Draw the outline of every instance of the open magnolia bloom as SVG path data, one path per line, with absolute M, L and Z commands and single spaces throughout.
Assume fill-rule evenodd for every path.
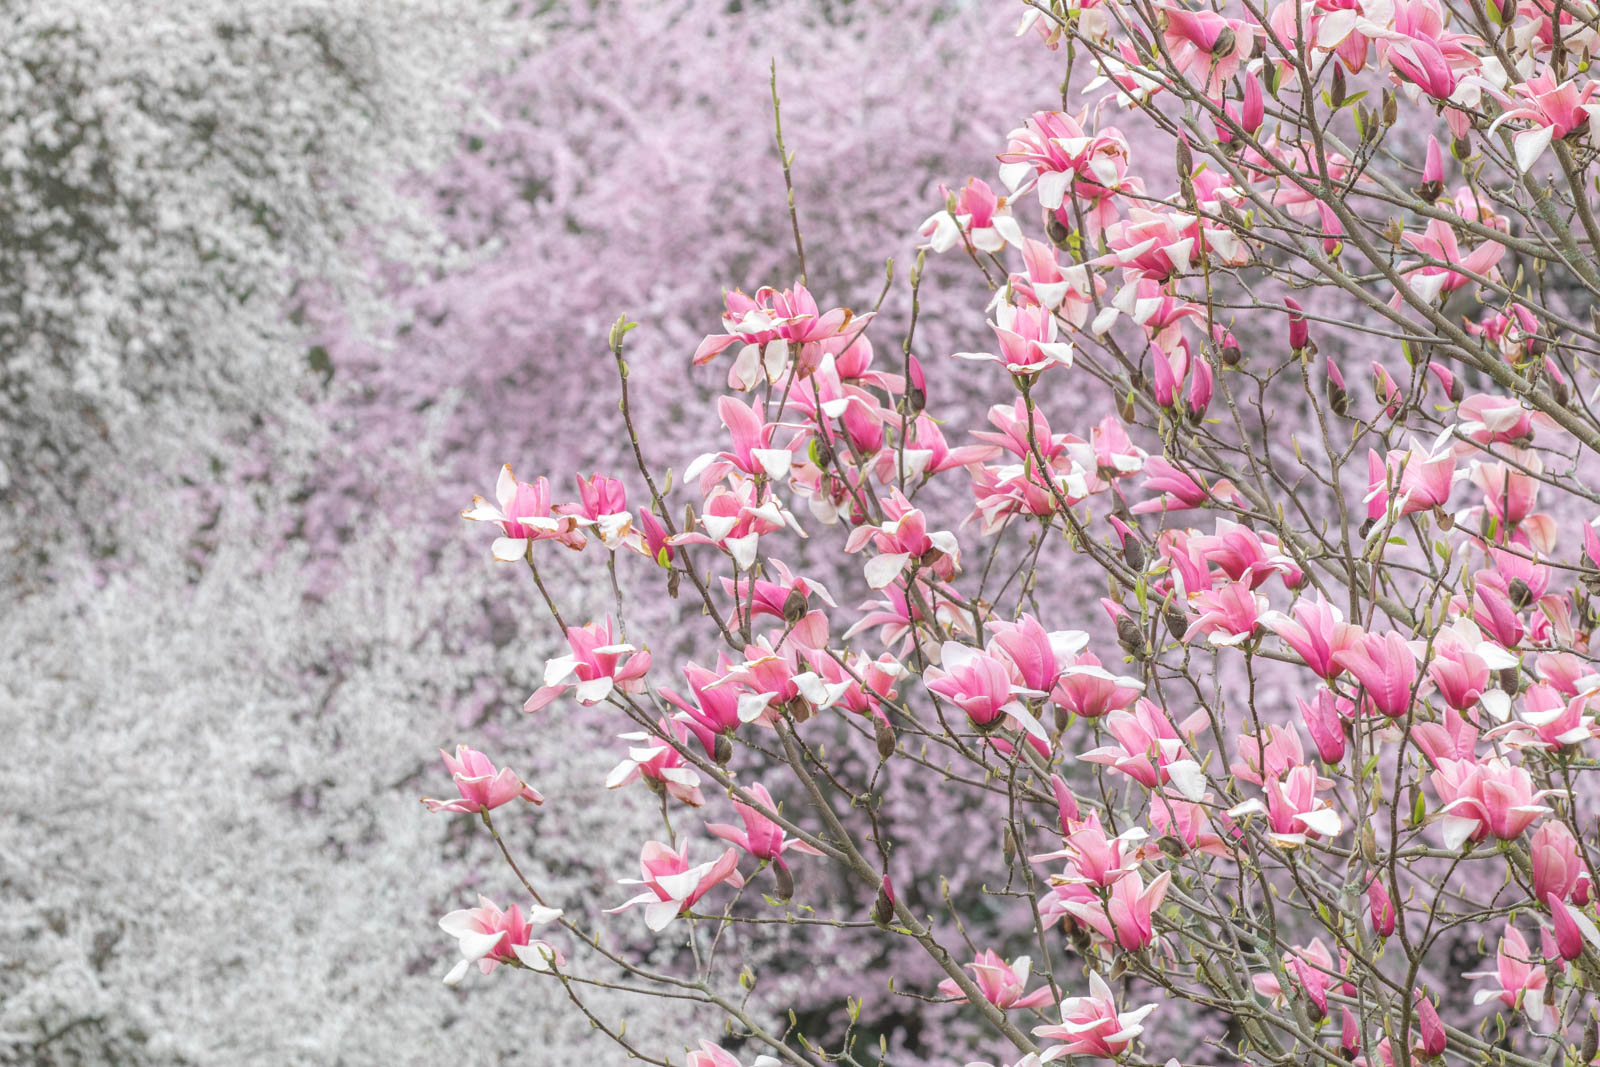
M 546 942 L 531 939 L 531 928 L 555 921 L 563 915 L 560 910 L 534 905 L 526 915 L 515 905 L 503 911 L 488 898 L 480 896 L 478 907 L 451 912 L 439 920 L 440 928 L 457 939 L 462 959 L 454 965 L 443 981 L 448 985 L 457 985 L 464 977 L 474 963 L 483 974 L 489 974 L 501 963 L 517 963 L 536 971 L 548 970 L 552 965 L 565 966 L 565 956 Z

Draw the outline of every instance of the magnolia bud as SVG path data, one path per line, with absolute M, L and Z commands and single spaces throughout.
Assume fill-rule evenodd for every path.
M 1070 240 L 1071 230 L 1052 212 L 1046 220 L 1046 233 L 1052 243 L 1061 248 L 1065 248 Z
M 888 760 L 893 754 L 896 747 L 896 734 L 888 722 L 880 718 L 876 722 L 875 738 L 877 750 L 881 760 Z
M 875 898 L 871 913 L 872 921 L 881 928 L 887 929 L 895 914 L 893 899 L 889 890 L 886 877 Z
M 1364 823 L 1359 834 L 1359 843 L 1361 854 L 1368 864 L 1376 866 L 1379 860 L 1375 833 L 1370 823 Z
M 1188 624 L 1186 612 L 1175 603 L 1170 603 L 1163 608 L 1163 616 L 1166 626 L 1174 638 L 1181 641 L 1187 632 Z
M 1584 1027 L 1580 1048 L 1579 1063 L 1584 1064 L 1590 1064 L 1600 1053 L 1600 1023 L 1592 1013 Z
M 1009 866 L 1014 861 L 1017 851 L 1016 841 L 1009 825 L 1002 827 L 1002 853 L 1004 862 Z
M 1236 366 L 1242 361 L 1242 351 L 1239 346 L 1234 340 L 1230 332 L 1225 342 L 1219 351 L 1219 357 L 1224 364 L 1230 367 Z
M 1142 573 L 1147 562 L 1145 551 L 1140 541 L 1135 536 L 1129 536 L 1124 539 L 1122 546 L 1124 560 L 1133 571 Z
M 792 874 L 786 866 L 776 862 L 772 867 L 776 884 L 775 896 L 780 901 L 787 901 L 791 899 L 794 893 L 794 882 Z
M 1123 649 L 1136 659 L 1142 660 L 1146 658 L 1147 653 L 1144 636 L 1137 624 L 1130 615 L 1119 615 L 1116 622 L 1116 629 L 1119 643 Z
M 1346 80 L 1342 64 L 1335 63 L 1329 91 L 1329 102 L 1332 108 L 1337 109 L 1341 107 L 1345 100 L 1347 91 Z
M 1215 39 L 1212 50 L 1213 57 L 1218 58 L 1227 57 L 1233 53 L 1237 45 L 1237 36 L 1231 27 L 1225 27 L 1220 31 Z
M 1564 379 L 1552 376 L 1548 382 L 1549 390 L 1554 401 L 1559 405 L 1564 407 L 1568 405 L 1571 398 L 1569 389 Z
M 831 465 L 833 458 L 833 449 L 826 438 L 819 436 L 814 438 L 811 446 L 814 460 L 818 467 L 825 468 Z
M 1498 684 L 1500 689 L 1510 695 L 1514 695 L 1520 690 L 1520 674 L 1517 667 L 1513 666 L 1498 670 Z
M 908 387 L 905 395 L 907 409 L 912 414 L 919 414 L 926 408 L 926 394 L 923 388 L 913 385 Z
M 802 620 L 807 613 L 807 595 L 797 586 L 792 588 L 786 597 L 782 607 L 782 616 L 784 621 L 791 626 Z
M 1132 423 L 1136 417 L 1136 412 L 1131 393 L 1122 395 L 1118 400 L 1118 414 L 1124 423 Z
M 1519 577 L 1511 580 L 1508 586 L 1508 592 L 1510 601 L 1515 610 L 1519 612 L 1524 611 L 1532 601 L 1532 592 L 1526 581 Z
M 720 765 L 726 765 L 731 759 L 733 755 L 733 747 L 730 737 L 726 734 L 717 734 L 713 745 L 714 749 L 713 758 Z
M 1384 126 L 1391 126 L 1398 120 L 1398 105 L 1395 93 L 1391 90 L 1385 89 L 1382 96 L 1382 121 Z
M 1348 396 L 1344 388 L 1330 379 L 1327 383 L 1327 395 L 1330 410 L 1336 415 L 1342 417 L 1347 415 L 1349 408 Z

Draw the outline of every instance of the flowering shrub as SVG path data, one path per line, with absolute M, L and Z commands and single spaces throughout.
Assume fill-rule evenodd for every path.
M 869 292 L 850 309 L 813 296 L 791 157 L 779 143 L 798 275 L 731 292 L 681 362 L 711 368 L 721 426 L 681 477 L 657 459 L 647 410 L 699 399 L 674 375 L 634 372 L 627 316 L 610 328 L 619 465 L 600 477 L 544 469 L 464 512 L 570 647 L 527 678 L 532 731 L 586 706 L 608 715 L 628 744 L 608 786 L 653 794 L 662 821 L 600 921 L 526 871 L 486 803 L 475 811 L 528 899 L 486 899 L 445 919 L 466 962 L 560 984 L 579 1012 L 631 1054 L 660 1064 L 693 1047 L 693 1062 L 866 1063 L 886 1056 L 889 1027 L 852 1001 L 847 1019 L 774 1012 L 762 999 L 761 944 L 799 929 L 819 948 L 844 929 L 911 950 L 938 976 L 863 974 L 975 1024 L 937 1051 L 944 1061 L 1034 1066 L 1070 1056 L 1149 1062 L 1594 1062 L 1600 943 L 1595 917 L 1593 588 L 1600 582 L 1594 324 L 1576 311 L 1600 291 L 1586 71 L 1598 11 L 1579 6 L 1402 3 L 1232 5 L 1033 2 L 1021 29 L 1056 54 L 1079 112 L 1024 113 L 994 146 L 998 171 L 952 187 L 919 230 L 928 245 L 906 277 L 913 315 L 892 334 Z M 961 256 L 988 286 L 992 352 L 958 352 L 918 334 L 926 256 Z M 596 989 L 686 1000 L 723 1016 L 727 1031 L 648 1047 L 587 1001 Z M 884 818 L 907 796 L 984 816 L 960 846 L 982 879 L 955 894 L 913 820 Z M 955 354 L 987 370 L 996 401 L 986 420 L 960 426 L 941 400 Z M 1037 582 L 1054 553 L 1103 578 L 1102 613 L 1082 615 Z M 583 611 L 553 561 L 577 558 L 613 596 L 609 611 Z M 648 627 L 675 598 L 712 652 Z M 1160 1028 L 1183 1003 L 1220 1021 L 1217 1033 Z M 951 484 L 972 495 L 965 520 L 949 524 L 931 503 Z M 1121 125 L 1166 140 L 1165 152 L 1139 151 Z

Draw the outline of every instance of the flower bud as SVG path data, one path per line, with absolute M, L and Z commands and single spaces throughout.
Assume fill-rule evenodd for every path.
M 893 890 L 888 876 L 884 875 L 873 905 L 871 915 L 873 922 L 881 928 L 887 929 L 895 914 Z
M 1584 1027 L 1580 1048 L 1579 1063 L 1584 1064 L 1590 1064 L 1600 1053 L 1600 1023 L 1592 1013 Z
M 775 896 L 780 901 L 788 901 L 794 896 L 794 882 L 792 874 L 786 865 L 779 863 L 774 863 L 773 870 L 776 887 Z
M 720 765 L 725 765 L 733 758 L 733 746 L 730 737 L 726 734 L 719 733 L 715 736 L 713 759 Z
M 1125 614 L 1117 616 L 1116 629 L 1119 643 L 1124 650 L 1135 659 L 1142 660 L 1146 658 L 1147 652 L 1143 633 L 1131 616 Z
M 888 722 L 881 718 L 876 721 L 875 739 L 877 751 L 881 760 L 888 760 L 893 754 L 896 747 L 896 736 L 894 730 Z
M 808 602 L 807 596 L 797 585 L 789 591 L 782 606 L 782 616 L 784 621 L 792 627 L 803 619 L 807 613 Z

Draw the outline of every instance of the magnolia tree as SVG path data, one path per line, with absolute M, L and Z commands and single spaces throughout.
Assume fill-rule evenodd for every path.
M 923 257 L 908 274 L 910 322 L 886 337 L 871 310 L 822 309 L 807 291 L 806 214 L 777 122 L 797 278 L 727 297 L 724 319 L 685 360 L 726 390 L 714 401 L 724 433 L 678 475 L 654 464 L 638 412 L 692 397 L 669 382 L 629 380 L 626 316 L 610 332 L 620 411 L 613 422 L 633 469 L 577 478 L 501 470 L 493 493 L 463 514 L 493 528 L 492 557 L 529 571 L 527 595 L 570 647 L 529 678 L 530 732 L 583 705 L 611 716 L 623 741 L 609 787 L 654 791 L 662 822 L 599 915 L 553 892 L 524 828 L 562 818 L 531 786 L 472 747 L 445 756 L 453 794 L 428 807 L 482 822 L 518 893 L 469 901 L 439 922 L 461 949 L 446 982 L 505 966 L 560 985 L 577 1011 L 636 1058 L 691 1067 L 880 1062 L 879 1025 L 860 1014 L 819 1027 L 760 999 L 763 976 L 744 963 L 766 939 L 802 931 L 788 967 L 807 971 L 804 943 L 843 929 L 922 952 L 943 980 L 895 992 L 968 1014 L 983 1030 L 946 1060 L 1031 1067 L 1071 1056 L 1146 1062 L 1587 1064 L 1596 1060 L 1595 808 L 1591 586 L 1600 581 L 1600 423 L 1592 409 L 1599 328 L 1582 307 L 1600 293 L 1587 70 L 1600 10 L 1582 3 L 1322 2 L 1207 7 L 1110 0 L 1027 5 L 1021 29 L 1057 54 L 1068 111 L 1019 115 L 991 175 L 955 188 L 921 228 L 928 252 L 965 258 L 990 287 L 991 352 L 927 351 L 915 335 Z M 906 791 L 989 815 L 991 831 L 959 844 L 987 872 L 981 894 L 953 896 L 908 825 L 881 816 Z M 591 1003 L 599 991 L 694 1001 L 724 1014 L 726 1030 L 647 1048 Z M 630 609 L 668 597 L 697 606 L 703 656 L 665 663 L 649 649 L 684 642 L 629 626 Z M 981 364 L 996 392 L 984 426 L 941 420 L 938 382 L 953 356 Z M 616 603 L 604 618 L 576 617 L 572 591 L 547 577 L 574 551 Z M 1084 616 L 1046 580 L 1053 556 L 1101 574 L 1103 612 Z M 1224 1024 L 1202 1043 L 1159 1023 L 1185 1003 Z M 972 494 L 965 519 L 942 520 L 940 484 Z M 825 588 L 801 557 L 848 573 L 852 588 Z

